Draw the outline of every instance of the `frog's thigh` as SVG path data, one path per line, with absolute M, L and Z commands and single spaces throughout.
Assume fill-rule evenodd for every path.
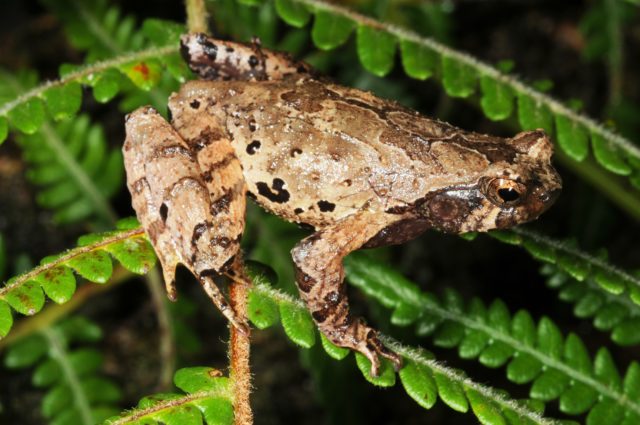
M 345 218 L 331 226 L 325 228 L 304 239 L 293 248 L 292 254 L 296 269 L 296 281 L 301 295 L 311 312 L 314 320 L 322 332 L 336 345 L 353 349 L 365 355 L 372 362 L 372 373 L 377 374 L 380 365 L 378 354 L 389 358 L 396 367 L 400 367 L 400 358 L 394 353 L 385 348 L 376 337 L 376 332 L 360 319 L 353 319 L 350 314 L 346 291 L 343 282 L 344 277 L 343 258 L 351 252 L 361 247 L 383 229 L 398 219 L 392 216 L 382 216 L 363 212 Z
M 225 132 L 212 117 L 190 110 L 186 111 L 172 110 L 174 127 L 193 152 L 196 152 L 197 165 L 201 179 L 204 183 L 209 196 L 208 205 L 211 218 L 206 227 L 200 228 L 198 234 L 194 233 L 194 244 L 210 244 L 219 261 L 215 268 L 216 272 L 228 266 L 234 256 L 238 253 L 244 228 L 246 204 L 246 186 L 241 165 Z M 206 268 L 195 265 L 198 276 L 210 272 Z M 203 237 L 205 229 L 210 234 L 208 238 Z

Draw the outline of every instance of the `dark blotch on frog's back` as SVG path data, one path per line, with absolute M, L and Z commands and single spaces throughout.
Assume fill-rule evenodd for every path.
M 264 182 L 257 182 L 256 185 L 258 189 L 258 193 L 272 202 L 279 203 L 284 203 L 288 202 L 290 198 L 290 194 L 284 187 L 284 181 L 279 178 L 274 178 L 272 184 L 272 188 L 269 188 L 268 184 Z

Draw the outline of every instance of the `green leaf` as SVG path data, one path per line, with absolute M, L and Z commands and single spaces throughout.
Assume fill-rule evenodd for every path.
M 21 131 L 26 134 L 33 134 L 40 128 L 44 121 L 45 117 L 45 112 L 42 100 L 38 98 L 29 98 L 31 99 L 17 105 L 9 111 L 7 117 L 12 124 Z
M 82 90 L 80 84 L 74 81 L 72 81 L 62 85 L 53 86 L 44 92 L 44 98 L 47 104 L 48 109 L 52 117 L 56 120 L 66 119 L 75 115 L 80 108 L 82 101 Z
M 5 117 L 0 117 L 0 145 L 6 140 L 8 133 L 8 123 Z
M 402 39 L 400 42 L 400 47 L 402 63 L 405 73 L 412 78 L 423 80 L 427 79 L 436 72 L 439 62 L 439 57 L 436 52 L 410 40 Z
M 378 378 L 371 375 L 371 363 L 365 356 L 356 351 L 355 356 L 357 365 L 365 379 L 369 382 L 377 386 L 384 387 L 391 387 L 395 385 L 396 377 L 395 372 L 390 362 L 385 359 L 381 359 L 381 365 Z
M 589 150 L 589 143 L 588 134 L 585 128 L 579 123 L 563 115 L 557 114 L 555 118 L 557 133 L 557 140 L 559 145 L 567 155 L 576 161 L 581 162 L 588 156 Z
M 52 358 L 48 358 L 39 365 L 34 372 L 32 378 L 32 382 L 34 386 L 39 387 L 46 387 L 50 386 L 56 382 L 61 378 L 62 374 L 62 369 L 59 363 Z
M 142 32 L 148 40 L 149 39 L 155 46 L 164 46 L 172 44 L 179 45 L 180 36 L 186 32 L 186 29 L 184 25 L 168 20 L 153 18 L 149 18 L 144 20 L 142 27 Z
M 624 393 L 628 399 L 632 400 L 636 400 L 640 399 L 640 364 L 635 361 L 633 361 L 628 368 L 624 378 L 623 385 Z
M 106 103 L 116 96 L 120 89 L 120 82 L 121 78 L 119 73 L 112 69 L 110 69 L 100 74 L 100 76 L 92 83 L 94 99 L 100 103 Z
M 568 273 L 575 279 L 579 281 L 583 281 L 589 274 L 590 270 L 590 263 L 574 255 L 567 254 L 559 251 L 556 261 L 558 266 Z
M 448 56 L 441 56 L 443 78 L 442 82 L 447 94 L 452 97 L 467 97 L 474 93 L 476 83 L 476 76 L 472 68 L 456 59 Z
M 598 394 L 594 389 L 581 383 L 576 382 L 570 389 L 563 393 L 560 399 L 560 410 L 565 413 L 573 415 L 581 414 L 587 411 L 595 402 L 597 400 Z
M 441 347 L 448 348 L 452 348 L 456 347 L 465 336 L 465 328 L 461 324 L 451 321 L 446 321 L 443 325 L 439 327 L 434 336 L 433 341 L 434 345 Z
M 323 50 L 330 50 L 335 48 L 346 42 L 355 26 L 353 21 L 345 17 L 339 15 L 335 15 L 324 11 L 316 11 L 315 17 L 311 33 L 312 40 L 317 47 Z
M 282 303 L 279 305 L 280 311 L 281 321 L 286 334 L 293 342 L 304 348 L 311 348 L 315 343 L 315 326 L 311 317 L 311 316 L 307 310 L 288 303 Z
M 4 359 L 5 366 L 12 369 L 23 368 L 33 365 L 44 356 L 48 349 L 48 346 L 45 340 L 39 335 L 31 335 L 17 342 L 10 347 Z
M 67 385 L 57 385 L 50 390 L 44 397 L 42 400 L 41 411 L 42 415 L 46 418 L 51 418 L 67 407 L 72 404 L 73 398 L 71 391 Z
M 408 303 L 400 302 L 394 310 L 391 317 L 391 323 L 397 326 L 407 326 L 413 323 L 421 316 L 422 310 L 414 305 Z
M 625 162 L 617 148 L 612 144 L 597 133 L 591 133 L 591 139 L 594 155 L 597 161 L 606 169 L 616 174 L 627 176 L 631 174 L 632 170 L 630 166 Z
M 75 372 L 79 376 L 84 376 L 96 373 L 100 368 L 104 360 L 102 354 L 92 348 L 82 348 L 69 353 L 68 360 Z
M 394 36 L 385 31 L 376 29 L 365 25 L 359 25 L 357 29 L 357 51 L 361 62 L 365 69 L 379 77 L 383 77 L 389 73 L 393 66 L 396 46 L 396 40 Z
M 537 103 L 535 99 L 524 93 L 517 93 L 518 109 L 518 118 L 523 130 L 528 130 L 543 129 L 551 134 L 553 127 L 553 117 L 547 106 L 541 103 Z
M 474 413 L 480 422 L 485 425 L 506 425 L 506 421 L 500 412 L 498 408 L 485 397 L 477 391 L 467 387 L 467 396 L 472 409 Z
M 507 85 L 489 76 L 483 75 L 480 79 L 480 84 L 482 92 L 482 96 L 480 102 L 482 108 L 486 116 L 493 121 L 498 121 L 506 119 L 512 114 L 514 106 L 514 97 L 512 89 Z
M 624 321 L 616 326 L 615 327 L 611 335 L 612 340 L 618 344 L 623 346 L 627 346 L 634 345 L 640 343 L 640 317 L 634 317 Z
M 512 357 L 515 351 L 513 347 L 501 341 L 493 341 L 481 352 L 479 359 L 480 363 L 488 367 L 493 368 L 501 367 L 503 365 Z
M 541 351 L 555 359 L 559 359 L 562 357 L 563 347 L 563 338 L 562 334 L 556 325 L 548 317 L 543 317 L 540 321 L 538 327 L 538 346 Z
M 578 301 L 574 307 L 574 313 L 577 317 L 581 318 L 585 318 L 593 316 L 597 313 L 604 303 L 604 298 L 600 293 L 593 291 L 589 291 Z
M 597 353 L 594 362 L 594 373 L 596 377 L 608 387 L 618 390 L 622 387 L 622 380 L 611 355 L 605 347 L 601 347 Z
M 234 415 L 232 403 L 228 399 L 215 397 L 217 398 L 208 398 L 196 401 L 194 403 L 202 412 L 206 423 L 210 425 L 233 425 L 234 421 Z
M 145 91 L 148 91 L 157 85 L 162 76 L 162 69 L 160 63 L 156 60 L 151 59 L 130 63 L 122 66 L 121 69 L 137 87 Z
M 598 269 L 593 277 L 597 284 L 607 291 L 614 294 L 620 294 L 624 292 L 626 286 L 624 281 L 616 274 L 603 269 Z
M 230 383 L 227 377 L 221 377 L 221 372 L 216 369 L 208 367 L 192 367 L 190 368 L 184 368 L 177 371 L 174 376 L 174 382 L 177 387 L 188 393 L 193 393 L 206 390 L 209 391 L 216 389 L 223 391 L 230 391 L 229 387 Z
M 279 16 L 288 24 L 297 28 L 301 28 L 305 26 L 309 20 L 310 14 L 305 5 L 291 0 L 275 0 L 275 8 Z
M 327 339 L 327 338 L 324 334 L 320 333 L 321 343 L 326 353 L 331 357 L 336 360 L 341 360 L 348 356 L 351 351 L 346 348 L 337 346 Z
M 24 315 L 32 315 L 41 310 L 44 304 L 44 295 L 39 284 L 33 281 L 27 281 L 27 282 L 17 287 L 12 289 L 6 294 L 5 299 L 15 310 Z
M 589 425 L 617 425 L 624 419 L 625 411 L 619 403 L 606 397 L 595 405 L 588 414 L 586 424 Z
M 551 263 L 555 263 L 556 257 L 556 253 L 553 247 L 549 245 L 536 241 L 532 239 L 526 239 L 523 241 L 523 245 L 532 256 L 541 261 Z
M 599 310 L 593 322 L 595 327 L 600 330 L 610 330 L 628 316 L 629 313 L 627 309 L 621 307 L 615 304 L 611 303 L 612 304 L 607 304 Z
M 92 282 L 99 283 L 106 283 L 112 275 L 113 268 L 111 259 L 108 254 L 102 251 L 95 250 L 83 254 L 69 260 L 66 264 L 77 272 L 82 277 Z
M 442 401 L 454 410 L 464 413 L 468 411 L 469 405 L 462 386 L 457 382 L 443 374 L 442 373 L 434 372 L 434 376 L 438 389 L 438 394 Z
M 260 294 L 253 290 L 248 297 L 248 316 L 252 323 L 259 329 L 265 329 L 277 323 L 279 319 L 278 306 L 270 297 Z
M 13 324 L 13 319 L 10 307 L 6 302 L 0 299 L 0 338 L 5 337 L 9 332 Z
M 535 399 L 545 401 L 550 401 L 559 397 L 569 385 L 569 378 L 564 374 L 555 369 L 547 369 L 536 378 L 530 390 L 530 396 Z
M 63 266 L 58 266 L 41 273 L 34 278 L 35 281 L 39 282 L 47 295 L 50 298 L 55 302 L 59 304 L 67 302 L 74 294 L 76 289 L 76 281 L 71 270 Z
M 519 310 L 514 316 L 511 325 L 511 333 L 514 338 L 528 346 L 534 346 L 536 339 L 536 333 L 535 324 L 530 314 L 524 310 Z
M 477 357 L 487 345 L 489 341 L 489 335 L 481 331 L 473 329 L 467 329 L 465 336 L 458 347 L 458 353 L 461 358 L 465 359 L 469 359 Z
M 161 423 L 169 425 L 202 425 L 202 418 L 198 409 L 193 406 L 188 405 L 184 405 L 179 407 L 161 411 L 154 415 L 154 419 L 158 419 Z
M 513 358 L 507 367 L 507 376 L 510 381 L 520 384 L 525 384 L 535 379 L 542 370 L 543 366 L 541 362 L 527 353 L 517 353 Z
M 400 370 L 399 375 L 403 386 L 408 395 L 418 403 L 422 407 L 429 410 L 436 402 L 438 392 L 436 383 L 429 368 L 423 365 L 411 361 L 407 361 L 404 367 Z
M 145 274 L 155 265 L 156 257 L 150 244 L 146 239 L 141 238 L 130 238 L 118 243 L 108 245 L 104 249 L 111 254 L 128 270 L 137 274 Z

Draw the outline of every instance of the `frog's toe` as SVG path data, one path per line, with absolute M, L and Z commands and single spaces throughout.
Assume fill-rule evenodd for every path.
M 386 347 L 379 339 L 375 330 L 369 329 L 366 340 L 366 350 L 368 353 L 362 353 L 372 362 L 371 371 L 372 376 L 378 376 L 380 366 L 379 355 L 389 360 L 392 364 L 396 372 L 400 370 L 402 366 L 402 358 L 396 353 Z M 375 361 L 371 360 L 374 356 Z

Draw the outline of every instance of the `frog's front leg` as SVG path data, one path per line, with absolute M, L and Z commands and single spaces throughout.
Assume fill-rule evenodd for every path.
M 396 369 L 401 368 L 401 358 L 395 353 L 389 350 L 379 341 L 376 331 L 366 325 L 362 319 L 354 318 L 350 315 L 344 282 L 343 258 L 351 252 L 363 246 L 381 231 L 397 221 L 396 217 L 363 212 L 359 212 L 319 231 L 304 239 L 293 248 L 292 254 L 296 270 L 296 280 L 301 296 L 307 304 L 315 322 L 328 339 L 338 346 L 350 348 L 364 354 L 371 362 L 371 374 L 378 376 L 380 364 L 379 354 L 392 361 Z
M 244 198 L 244 181 L 236 182 L 233 190 L 239 190 L 241 197 L 230 190 L 227 199 L 221 187 L 212 198 L 195 152 L 180 134 L 151 107 L 143 107 L 127 116 L 126 129 L 127 138 L 123 147 L 128 186 L 131 193 L 133 206 L 159 257 L 170 298 L 175 299 L 174 279 L 176 264 L 184 264 L 198 279 L 213 302 L 236 327 L 243 330 L 246 325 L 237 316 L 213 281 L 214 276 L 224 271 L 239 250 L 239 240 L 243 230 Z
M 272 51 L 261 47 L 258 39 L 251 45 L 236 42 L 219 40 L 200 33 L 182 35 L 181 40 L 181 54 L 193 72 L 197 73 L 203 80 L 278 80 L 297 75 L 308 75 L 313 72 L 312 68 L 306 63 L 294 60 L 286 53 Z

